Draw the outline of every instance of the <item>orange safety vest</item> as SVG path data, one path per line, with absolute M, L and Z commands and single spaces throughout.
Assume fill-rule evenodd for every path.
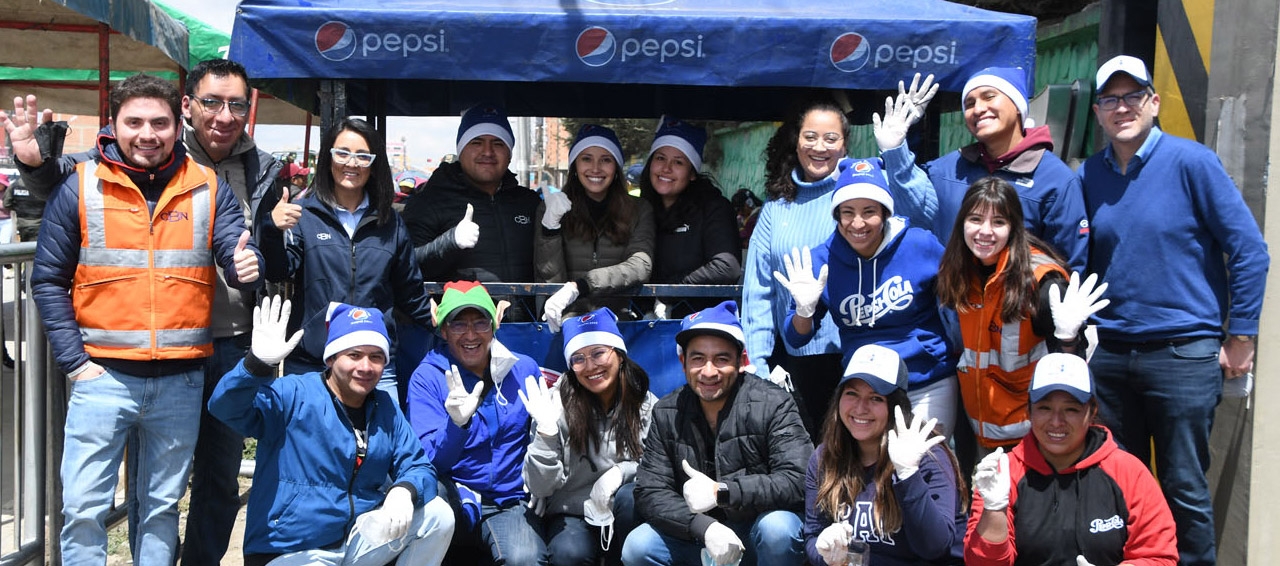
M 958 313 L 964 348 L 957 367 L 960 390 L 965 409 L 978 440 L 982 446 L 989 448 L 1016 443 L 1031 430 L 1027 408 L 1029 388 L 1036 362 L 1048 353 L 1046 341 L 1034 333 L 1030 318 L 1024 316 L 1015 324 L 1003 324 L 1002 317 L 1005 278 L 997 275 L 991 277 L 984 287 L 975 281 L 967 298 L 969 308 Z M 1067 276 L 1065 269 L 1037 249 L 1031 248 L 1031 258 L 1035 280 L 1039 280 L 1053 270 Z M 1007 247 L 1000 256 L 995 273 L 1003 273 L 1010 254 Z
M 152 215 L 142 193 L 122 170 L 90 160 L 77 165 L 79 177 L 79 210 L 81 245 L 78 264 L 72 283 L 73 305 L 86 353 L 93 357 L 138 361 L 196 359 L 213 355 L 211 322 L 216 272 L 212 248 L 217 184 L 214 172 L 187 158 L 164 191 Z

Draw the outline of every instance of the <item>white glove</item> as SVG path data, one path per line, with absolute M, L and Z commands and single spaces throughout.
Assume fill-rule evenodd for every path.
M 279 295 L 263 298 L 262 304 L 254 308 L 251 342 L 251 351 L 253 355 L 267 365 L 276 365 L 286 358 L 299 342 L 304 331 L 300 329 L 286 341 L 285 337 L 291 310 L 291 301 L 282 299 Z
M 899 95 L 905 95 L 910 104 L 910 110 L 909 125 L 914 125 L 924 116 L 927 106 L 939 89 L 939 85 L 933 83 L 934 75 L 930 74 L 926 77 L 923 83 L 919 83 L 920 74 L 916 73 L 909 89 L 905 89 L 903 81 L 899 81 Z
M 934 446 L 944 441 L 946 437 L 939 435 L 929 438 L 938 420 L 934 417 L 925 422 L 917 414 L 909 425 L 905 421 L 900 406 L 895 406 L 896 428 L 888 433 L 888 454 L 894 466 L 899 480 L 905 480 L 915 473 L 923 456 Z
M 742 556 L 744 549 L 743 543 L 733 530 L 719 522 L 714 522 L 707 529 L 704 536 L 705 547 L 717 565 L 729 565 L 738 563 Z
M 459 248 L 466 249 L 474 247 L 478 241 L 479 235 L 479 225 L 472 221 L 473 215 L 473 206 L 468 204 L 463 218 L 454 228 L 453 236 L 455 243 Z
M 655 300 L 654 309 L 654 314 L 657 319 L 667 319 L 669 310 L 668 306 L 660 300 Z
M 683 469 L 690 478 L 683 485 L 683 495 L 692 513 L 701 513 L 716 507 L 719 484 L 706 475 L 691 467 L 687 460 L 682 460 Z
M 547 322 L 551 327 L 552 332 L 559 332 L 562 323 L 563 311 L 579 297 L 579 291 L 575 282 L 564 283 L 561 289 L 548 298 L 544 305 L 544 309 L 543 320 Z
M 1107 282 L 1095 287 L 1097 280 L 1097 274 L 1091 274 L 1081 284 L 1079 272 L 1072 272 L 1066 293 L 1062 293 L 1056 283 L 1050 287 L 1050 307 L 1055 327 L 1054 336 L 1061 340 L 1073 340 L 1090 316 L 1109 305 L 1110 299 L 1098 300 L 1108 287 Z
M 548 186 L 544 185 L 542 189 L 544 200 L 545 209 L 542 221 L 542 225 L 549 230 L 558 230 L 561 226 L 560 219 L 571 210 L 572 204 L 570 199 L 567 194 L 562 191 L 552 192 Z
M 982 459 L 975 468 L 973 482 L 974 487 L 983 498 L 984 510 L 1001 511 L 1007 508 L 1011 487 L 1011 483 L 1008 468 L 1008 456 L 1001 447 Z
M 786 276 L 779 272 L 775 271 L 774 276 L 790 293 L 796 305 L 796 312 L 799 317 L 811 318 L 814 314 L 827 280 L 828 266 L 824 264 L 816 278 L 813 274 L 810 248 L 806 246 L 802 250 L 794 247 L 790 255 L 784 255 L 784 262 L 787 272 Z
M 781 366 L 775 366 L 768 376 L 768 380 L 781 387 L 788 392 L 794 392 L 794 386 L 790 378 L 789 372 Z
M 1095 566 L 1090 562 L 1082 555 L 1078 555 L 1076 561 L 1077 566 Z
M 548 437 L 557 435 L 559 431 L 558 423 L 563 413 L 563 407 L 558 397 L 556 390 L 547 386 L 545 380 L 539 377 L 531 376 L 525 378 L 525 390 L 517 392 L 527 411 L 534 420 L 537 433 Z
M 460 427 L 465 427 L 469 422 L 477 409 L 483 387 L 483 382 L 477 382 L 471 392 L 467 392 L 459 371 L 455 365 L 451 365 L 451 369 L 444 374 L 449 388 L 449 392 L 444 404 L 446 410 L 454 424 Z
M 613 498 L 618 489 L 622 486 L 623 480 L 623 474 L 621 469 L 615 465 L 604 472 L 594 483 L 590 492 L 589 498 L 595 502 L 597 506 L 603 509 L 611 509 L 613 504 Z
M 815 546 L 821 556 L 828 566 L 841 566 L 847 562 L 848 544 L 852 537 L 853 531 L 852 525 L 844 522 L 837 522 L 828 526 L 819 534 Z
M 406 488 L 402 486 L 395 486 L 388 491 L 381 509 L 385 516 L 388 540 L 393 540 L 401 538 L 406 534 L 413 519 L 415 508 L 412 493 Z
M 887 151 L 902 146 L 911 123 L 911 103 L 906 94 L 900 94 L 896 97 L 887 97 L 885 101 L 885 107 L 883 120 L 879 114 L 873 114 L 873 132 L 878 146 L 881 152 Z

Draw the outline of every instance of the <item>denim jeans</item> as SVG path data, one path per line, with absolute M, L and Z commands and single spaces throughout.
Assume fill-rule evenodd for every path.
M 139 452 L 136 469 L 138 521 L 133 549 L 134 563 L 164 565 L 174 562 L 178 538 L 178 501 L 185 491 L 198 432 L 203 372 L 197 369 L 162 377 L 144 378 L 110 370 L 95 378 L 71 382 L 61 472 L 65 524 L 60 537 L 64 564 L 102 564 L 106 561 L 107 540 L 104 520 L 113 500 L 127 435 L 136 433 Z
M 501 507 L 486 503 L 481 505 L 481 516 L 478 530 L 481 541 L 490 549 L 495 566 L 530 566 L 542 564 L 546 551 L 546 545 L 540 531 L 538 518 L 523 501 Z
M 1221 397 L 1223 376 L 1217 360 L 1221 344 L 1217 338 L 1200 338 L 1177 344 L 1130 344 L 1102 340 L 1090 361 L 1103 418 L 1121 445 L 1144 463 L 1152 461 L 1150 445 L 1154 441 L 1156 473 L 1176 523 L 1180 565 L 1215 564 L 1216 556 L 1213 510 L 1206 474 L 1210 465 L 1209 439 L 1216 407 Z
M 443 498 L 437 497 L 415 509 L 412 523 L 406 533 L 400 538 L 376 545 L 368 541 L 358 528 L 353 528 L 344 544 L 334 549 L 316 549 L 283 555 L 270 562 L 269 566 L 382 566 L 394 559 L 397 566 L 428 566 L 440 564 L 445 555 L 454 532 L 454 515 L 449 505 Z
M 205 366 L 200 431 L 196 446 L 192 473 L 190 505 L 182 550 L 182 562 L 184 566 L 218 565 L 226 553 L 240 504 L 238 477 L 244 445 L 244 437 L 209 413 L 206 404 L 221 378 L 245 357 L 250 344 L 250 335 L 246 333 L 239 336 L 214 339 L 214 355 L 208 359 Z
M 802 522 L 798 515 L 789 511 L 776 510 L 762 514 L 752 523 L 726 523 L 741 539 L 745 547 L 740 566 L 775 566 L 800 565 L 805 562 Z M 627 538 L 622 553 L 622 563 L 629 566 L 644 565 L 650 566 L 695 565 L 701 563 L 700 552 L 705 546 L 698 542 L 679 539 L 657 532 L 648 522 L 636 528 Z

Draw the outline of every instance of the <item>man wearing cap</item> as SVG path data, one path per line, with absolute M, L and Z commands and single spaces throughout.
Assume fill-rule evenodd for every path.
M 1020 195 L 1027 229 L 1065 255 L 1073 271 L 1084 271 L 1087 259 L 1089 230 L 1078 179 L 1068 166 L 1054 154 L 1048 126 L 1035 127 L 1028 115 L 1028 78 L 1024 69 L 993 67 L 977 72 L 962 88 L 963 121 L 978 141 L 920 166 L 915 165 L 915 155 L 905 143 L 908 127 L 920 119 L 937 88 L 930 75 L 919 88 L 915 79 L 909 91 L 901 91 L 896 100 L 887 99 L 884 118 L 873 117 L 874 129 L 893 193 L 902 211 L 914 224 L 931 229 L 944 245 L 950 237 L 964 194 L 972 182 L 993 174 L 1011 183 Z
M 440 304 L 432 310 L 442 342 L 426 355 L 410 379 L 408 391 L 408 415 L 418 439 L 439 472 L 441 494 L 447 497 L 456 518 L 455 546 L 484 548 L 497 563 L 514 566 L 537 564 L 545 552 L 545 545 L 537 529 L 538 520 L 527 504 L 529 496 L 524 490 L 522 473 L 530 427 L 530 416 L 519 396 L 525 379 L 531 376 L 541 379 L 541 369 L 529 356 L 512 352 L 494 337 L 507 303 L 495 304 L 485 288 L 476 281 L 447 282 Z
M 1251 372 L 1269 262 L 1267 247 L 1252 213 L 1215 154 L 1199 143 L 1164 133 L 1155 124 L 1161 102 L 1144 62 L 1131 56 L 1117 56 L 1098 70 L 1094 112 L 1108 143 L 1079 169 L 1092 231 L 1091 269 L 1109 285 L 1110 306 L 1097 313 L 1099 345 L 1091 359 L 1103 416 L 1122 446 L 1148 463 L 1154 440 L 1155 468 L 1178 526 L 1177 538 L 1182 564 L 1213 564 L 1216 559 L 1214 519 L 1207 478 L 1210 430 L 1224 379 L 1236 379 Z
M 285 340 L 291 304 L 275 295 L 256 308 L 251 350 L 218 385 L 209 402 L 209 412 L 244 436 L 258 438 L 256 465 L 246 518 L 244 548 L 246 565 L 383 565 L 394 559 L 400 565 L 440 564 L 454 529 L 454 517 L 446 501 L 437 496 L 436 473 L 393 397 L 376 387 L 389 356 L 386 328 L 379 310 L 334 303 L 329 312 L 324 371 L 276 378 L 278 365 L 299 342 L 302 330 Z
M 537 193 L 520 185 L 515 175 L 509 170 L 514 142 L 513 132 L 505 112 L 498 106 L 483 104 L 469 109 L 462 117 L 457 136 L 457 162 L 441 164 L 419 192 L 408 198 L 402 214 L 415 247 L 415 255 L 427 281 L 474 280 L 484 282 L 532 282 L 534 274 L 533 261 L 534 217 L 540 200 Z
M 308 187 L 308 178 L 310 174 L 310 169 L 295 163 L 288 163 L 282 173 L 284 180 L 288 181 L 289 199 L 291 201 L 297 200 Z
M 662 398 L 655 407 L 636 480 L 635 495 L 637 511 L 646 522 L 628 536 L 623 549 L 623 564 L 696 564 L 703 549 L 716 564 L 780 565 L 804 563 L 804 550 L 801 535 L 806 465 L 814 448 L 791 395 L 776 384 L 743 372 L 749 363 L 735 303 L 728 301 L 683 318 L 677 338 L 678 352 L 688 384 Z
M 256 213 L 269 214 L 280 198 L 272 192 L 288 182 L 278 178 L 284 166 L 256 145 L 245 129 L 250 107 L 250 89 L 246 70 L 239 63 L 224 59 L 212 59 L 198 63 L 188 73 L 181 111 L 184 120 L 180 138 L 187 154 L 199 165 L 210 168 L 231 187 L 249 228 Z M 226 552 L 240 505 L 238 475 L 244 440 L 207 413 L 202 402 L 201 421 L 191 485 L 191 506 L 182 549 L 184 565 L 218 564 Z M 66 123 L 51 123 L 52 110 L 36 115 L 37 100 L 29 95 L 13 118 L 25 118 L 14 139 L 15 153 L 26 184 L 20 217 L 37 216 L 43 212 L 44 197 L 72 171 L 76 163 L 97 157 L 97 148 L 84 153 L 63 156 L 61 150 Z M 221 272 L 214 289 L 213 327 L 214 353 L 205 366 L 205 401 L 219 379 L 243 357 L 248 347 L 253 296 L 246 296 L 222 282 Z M 130 525 L 135 525 L 137 519 L 130 502 Z M 264 200 L 268 208 L 258 211 Z M 33 231 L 39 231 L 38 219 Z

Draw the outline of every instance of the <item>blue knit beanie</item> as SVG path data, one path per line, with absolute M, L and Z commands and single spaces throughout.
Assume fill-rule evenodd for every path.
M 843 158 L 838 164 L 839 174 L 835 190 L 832 195 L 831 209 L 833 214 L 843 202 L 859 198 L 869 199 L 884 205 L 892 217 L 894 210 L 894 201 L 890 194 L 880 158 L 858 159 Z
M 745 348 L 745 336 L 738 315 L 737 304 L 730 299 L 715 306 L 696 312 L 682 319 L 680 332 L 676 335 L 679 353 L 692 338 L 701 335 L 714 335 L 728 340 L 737 344 L 740 350 Z
M 702 164 L 702 154 L 707 138 L 705 129 L 674 118 L 664 116 L 657 131 L 649 153 L 650 158 L 660 147 L 673 147 L 681 151 L 691 163 L 695 172 L 700 172 Z
M 389 341 L 382 313 L 376 309 L 370 309 L 335 302 L 330 304 L 327 316 L 328 326 L 328 335 L 322 358 L 326 360 L 350 348 L 361 346 L 375 346 L 381 349 L 386 359 L 390 360 Z
M 617 325 L 617 316 L 608 308 L 601 308 L 584 315 L 568 319 L 563 322 L 562 329 L 564 341 L 564 355 L 566 363 L 571 365 L 570 358 L 574 352 L 584 347 L 594 345 L 604 345 L 616 348 L 626 352 L 626 346 Z
M 583 124 L 579 129 L 571 148 L 569 159 L 570 163 L 576 160 L 577 156 L 586 149 L 592 147 L 603 148 L 611 154 L 620 168 L 624 164 L 625 160 L 620 143 L 614 131 L 610 128 L 594 124 Z
M 1023 128 L 1030 128 L 1034 126 L 1034 121 L 1028 116 L 1028 92 L 1026 72 L 1022 68 L 996 67 L 989 67 L 972 76 L 965 84 L 962 90 L 962 102 L 971 91 L 979 87 L 985 86 L 995 88 L 1012 100 L 1019 112 L 1023 118 Z
M 462 116 L 458 131 L 456 143 L 456 151 L 460 155 L 464 147 L 472 140 L 482 135 L 492 135 L 500 139 L 510 148 L 514 148 L 514 136 L 513 131 L 505 111 L 496 105 L 486 104 L 481 104 L 468 109 Z

